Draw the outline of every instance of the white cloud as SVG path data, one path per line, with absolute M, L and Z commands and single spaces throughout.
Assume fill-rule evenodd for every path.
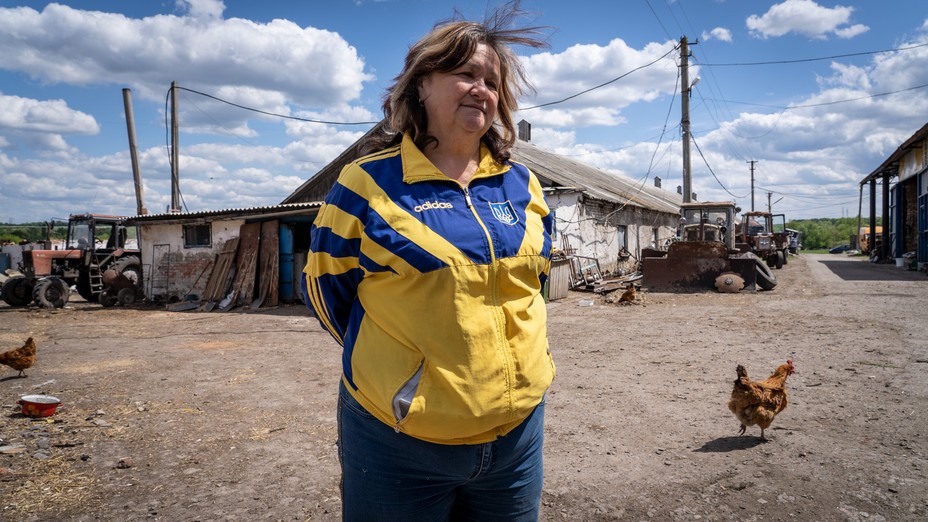
M 361 107 L 341 105 L 343 106 L 330 107 L 323 111 L 300 111 L 293 115 L 296 117 L 315 121 L 286 120 L 287 133 L 292 136 L 320 136 L 324 138 L 333 134 L 332 127 L 315 122 L 321 121 L 328 122 L 379 122 L 383 115 L 376 115 Z M 372 124 L 364 124 L 356 126 L 345 126 L 344 130 L 351 132 L 357 139 L 363 133 L 354 133 L 352 129 L 361 129 L 365 131 L 370 128 Z
M 216 92 L 223 88 L 278 93 L 285 99 L 310 107 L 318 107 L 357 100 L 363 83 L 372 79 L 355 49 L 336 33 L 310 27 L 302 28 L 292 22 L 279 19 L 263 24 L 236 18 L 225 20 L 221 18 L 223 3 L 201 0 L 189 0 L 185 4 L 192 16 L 162 15 L 133 19 L 120 14 L 78 10 L 59 4 L 49 4 L 40 12 L 28 7 L 0 8 L 0 68 L 24 73 L 41 82 L 78 85 L 107 84 L 130 85 L 147 99 L 160 100 L 172 79 L 188 87 Z
M 540 128 L 532 130 L 532 142 L 545 149 L 552 151 L 567 150 L 574 145 L 576 138 L 576 133 L 573 131 L 561 131 L 548 128 Z
M 835 213 L 839 209 L 857 209 L 859 194 L 859 181 L 925 122 L 924 115 L 928 113 L 928 99 L 919 91 L 905 90 L 928 83 L 928 70 L 917 65 L 928 62 L 928 48 L 916 48 L 911 50 L 877 54 L 868 64 L 831 63 L 831 74 L 817 78 L 819 87 L 817 92 L 793 100 L 792 108 L 769 113 L 745 112 L 718 123 L 716 129 L 695 133 L 698 148 L 692 148 L 692 183 L 701 200 L 734 199 L 744 208 L 750 207 L 751 185 L 747 160 L 756 159 L 755 202 L 758 208 L 766 208 L 768 189 L 775 192 L 773 200 L 783 198 L 775 208 L 793 218 Z M 671 191 L 683 180 L 679 134 L 664 135 L 663 144 L 645 143 L 609 150 L 609 145 L 592 146 L 573 136 L 567 141 L 558 134 L 533 129 L 534 141 L 554 151 L 635 179 L 658 176 L 664 180 L 664 188 Z M 898 47 L 912 47 L 928 41 L 928 35 L 900 43 Z
M 99 133 L 99 127 L 95 119 L 90 115 L 70 108 L 64 100 L 51 100 L 43 101 L 0 93 L 0 129 L 40 133 L 93 135 Z
M 566 107 L 562 108 L 555 107 L 550 109 L 521 111 L 514 115 L 516 121 L 523 119 L 536 126 L 559 127 L 583 127 L 596 125 L 607 126 L 618 125 L 626 120 L 620 116 L 619 109 L 603 106 L 575 109 Z
M 841 27 L 848 23 L 855 8 L 838 5 L 832 8 L 823 7 L 812 0 L 786 0 L 781 3 L 773 5 L 766 13 L 760 16 L 752 15 L 746 20 L 746 24 L 752 35 L 759 38 L 779 37 L 791 33 L 796 33 L 810 38 L 824 39 L 833 34 L 841 38 L 849 38 L 868 31 L 869 27 L 859 24 L 848 27 Z
M 677 66 L 672 57 L 659 59 L 673 49 L 675 42 L 653 43 L 640 50 L 631 48 L 622 39 L 614 39 L 605 46 L 586 44 L 572 46 L 557 54 L 545 52 L 523 58 L 526 70 L 537 90 L 535 98 L 520 101 L 521 106 L 526 107 L 564 99 L 601 84 L 608 84 L 562 103 L 539 109 L 523 110 L 519 116 L 534 124 L 561 127 L 565 126 L 614 125 L 625 121 L 620 115 L 621 109 L 637 102 L 654 100 L 662 95 L 674 92 Z M 607 83 L 621 76 L 621 80 Z M 654 65 L 645 67 L 656 60 Z
M 733 40 L 731 31 L 729 29 L 720 27 L 716 27 L 710 31 L 702 31 L 701 37 L 703 41 L 716 40 L 727 42 L 732 42 Z
M 208 19 L 206 20 L 220 19 L 225 9 L 224 3 L 220 0 L 177 0 L 177 4 L 179 8 L 186 10 L 190 17 L 197 19 Z
M 846 28 L 838 29 L 834 32 L 839 38 L 848 39 L 853 38 L 853 37 L 866 32 L 870 29 L 868 26 L 861 24 L 856 24 Z
M 817 79 L 820 85 L 825 86 L 839 86 L 859 89 L 865 92 L 870 91 L 871 87 L 869 72 L 867 68 L 833 62 L 831 68 L 834 74 L 829 77 L 820 77 Z
M 134 208 L 134 185 L 126 180 L 125 168 L 119 177 L 102 177 L 100 171 L 103 163 L 100 159 L 86 158 L 72 155 L 67 162 L 56 158 L 46 159 L 18 160 L 14 158 L 0 164 L 0 208 L 17 208 L 17 218 L 24 220 L 45 220 L 51 217 L 66 217 L 69 213 L 92 212 L 125 214 Z
M 920 85 L 928 84 L 928 69 L 923 64 L 928 63 L 928 47 L 920 47 L 904 51 L 878 54 L 873 58 L 872 76 L 876 91 L 887 92 L 911 88 Z M 907 47 L 928 44 L 928 35 L 922 35 L 908 43 L 902 43 L 899 47 Z M 917 96 L 910 96 L 910 103 L 928 103 L 928 98 L 922 94 Z M 922 111 L 922 115 L 928 113 Z

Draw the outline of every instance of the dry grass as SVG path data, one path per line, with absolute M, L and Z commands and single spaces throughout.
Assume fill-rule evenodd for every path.
M 97 481 L 92 475 L 76 471 L 70 460 L 63 456 L 45 460 L 34 459 L 20 460 L 13 476 L 24 478 L 13 483 L 12 490 L 5 494 L 5 505 L 0 517 L 11 520 L 20 519 L 24 515 L 59 516 L 77 511 L 92 512 L 95 506 L 103 506 L 103 498 L 96 487 Z

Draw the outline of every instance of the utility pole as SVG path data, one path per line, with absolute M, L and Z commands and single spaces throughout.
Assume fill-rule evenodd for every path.
M 750 163 L 751 181 L 751 211 L 753 212 L 755 209 L 754 201 L 755 203 L 754 194 L 755 196 L 754 187 L 754 166 L 757 160 L 749 160 L 746 162 Z
M 691 180 L 690 149 L 690 125 L 689 108 L 690 88 L 688 74 L 688 58 L 689 54 L 687 37 L 683 36 L 680 41 L 681 78 L 682 112 L 681 126 L 682 130 L 683 158 L 683 203 L 690 203 L 692 191 Z
M 137 203 L 137 215 L 146 215 L 148 212 L 143 203 L 143 187 L 138 158 L 137 145 L 134 120 L 131 97 L 131 90 L 127 88 L 122 89 L 123 95 L 129 144 L 129 148 L 134 180 Z
M 768 190 L 767 194 L 768 204 L 768 208 L 767 212 L 770 213 L 772 213 L 772 205 L 771 201 L 772 197 L 772 192 L 769 192 Z
M 168 210 L 172 213 L 180 211 L 179 190 L 179 147 L 177 106 L 176 91 L 176 81 L 172 81 L 171 86 L 171 141 L 172 145 L 171 162 L 171 208 Z

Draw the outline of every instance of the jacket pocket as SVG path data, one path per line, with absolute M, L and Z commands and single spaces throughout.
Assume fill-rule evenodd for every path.
M 410 407 L 422 375 L 424 365 L 423 361 L 419 366 L 416 372 L 400 389 L 394 396 L 392 402 L 394 417 L 397 423 L 401 422 L 408 414 Z

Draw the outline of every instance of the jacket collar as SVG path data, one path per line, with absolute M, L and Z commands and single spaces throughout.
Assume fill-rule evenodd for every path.
M 408 133 L 404 133 L 400 148 L 403 167 L 403 180 L 406 184 L 429 180 L 451 180 L 437 169 L 415 144 Z M 480 163 L 477 170 L 472 179 L 496 176 L 507 172 L 511 167 L 507 164 L 500 164 L 493 158 L 485 144 L 481 143 L 480 148 Z

